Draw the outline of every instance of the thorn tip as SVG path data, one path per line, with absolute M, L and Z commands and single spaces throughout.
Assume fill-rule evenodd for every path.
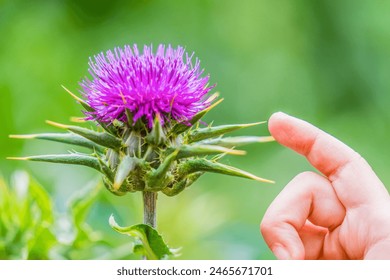
M 6 157 L 7 160 L 28 160 L 28 158 L 26 157 Z
M 60 86 L 71 95 L 75 100 L 79 102 L 83 102 L 83 100 L 77 96 L 68 89 L 63 85 Z
M 9 138 L 18 139 L 32 139 L 36 137 L 36 134 L 26 134 L 24 135 L 9 135 Z
M 66 129 L 69 127 L 66 125 L 55 122 L 48 120 L 46 120 L 46 123 L 55 127 Z

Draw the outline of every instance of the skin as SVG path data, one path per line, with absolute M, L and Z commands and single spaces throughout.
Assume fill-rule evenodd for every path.
M 349 147 L 335 138 L 312 125 L 304 121 L 279 112 L 272 115 L 269 121 L 269 130 L 273 137 L 281 144 L 304 156 L 321 174 L 313 172 L 305 172 L 298 175 L 292 180 L 287 185 L 271 204 L 266 213 L 261 224 L 261 231 L 267 244 L 278 259 L 390 259 L 390 195 L 382 183 L 366 161 L 357 153 Z

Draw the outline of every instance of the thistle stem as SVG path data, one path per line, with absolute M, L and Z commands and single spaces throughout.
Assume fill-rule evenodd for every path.
M 150 192 L 144 191 L 143 194 L 144 214 L 144 224 L 146 224 L 154 228 L 156 228 L 156 211 L 157 193 L 155 192 Z

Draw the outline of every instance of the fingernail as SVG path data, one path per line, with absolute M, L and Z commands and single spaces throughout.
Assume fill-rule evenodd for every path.
M 277 258 L 277 259 L 282 260 L 290 260 L 291 258 L 290 254 L 289 253 L 284 247 L 280 246 L 275 246 L 272 251 Z

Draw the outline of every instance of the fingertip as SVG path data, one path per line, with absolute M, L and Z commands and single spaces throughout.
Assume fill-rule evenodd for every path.
M 289 116 L 285 113 L 280 111 L 273 113 L 270 118 L 269 121 L 269 123 L 273 123 L 277 122 L 281 119 L 283 119 L 287 116 Z
M 285 132 L 285 129 L 286 119 L 290 116 L 283 112 L 281 112 L 279 111 L 272 114 L 269 120 L 268 124 L 269 130 L 272 136 L 279 142 L 279 140 Z

